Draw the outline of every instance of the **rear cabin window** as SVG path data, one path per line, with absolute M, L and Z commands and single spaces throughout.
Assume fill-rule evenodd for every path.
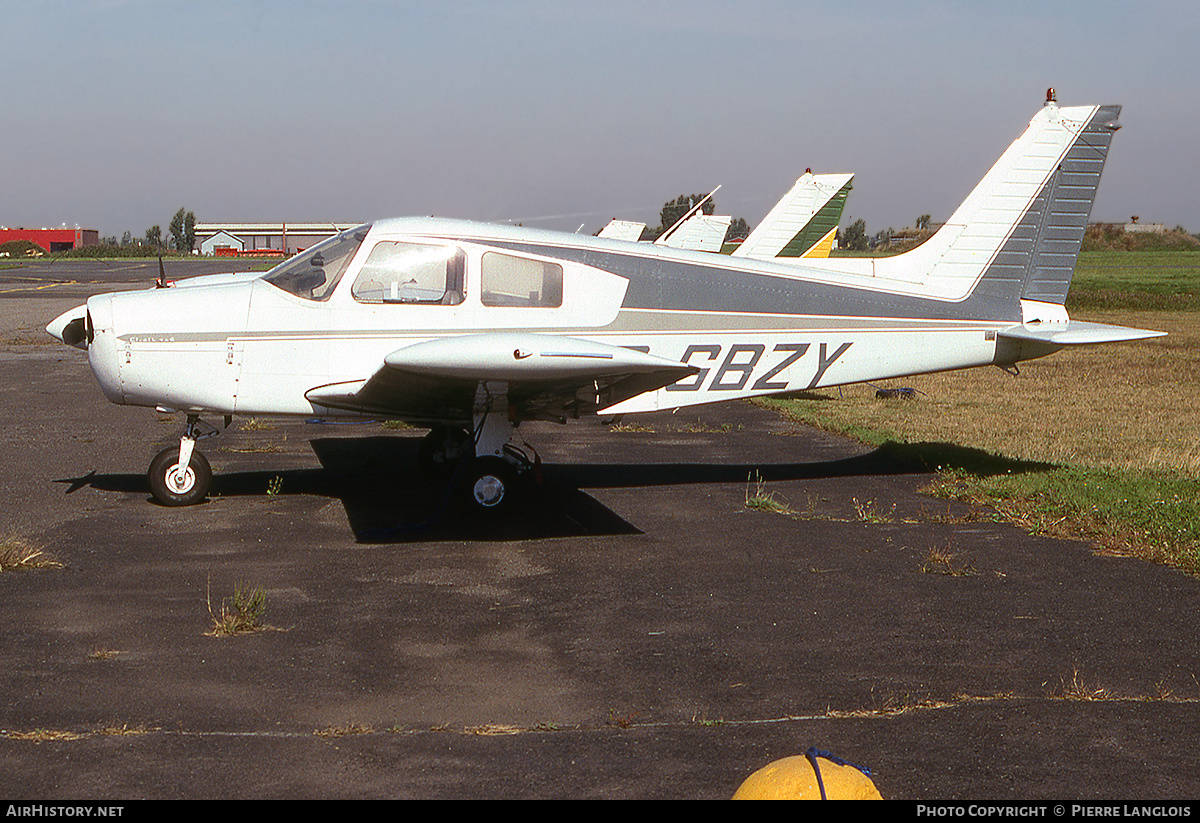
M 538 307 L 549 308 L 562 306 L 563 270 L 561 265 L 494 252 L 486 252 L 482 257 L 481 280 L 481 300 L 483 305 L 493 307 Z
M 383 241 L 374 246 L 352 285 L 351 293 L 359 302 L 376 303 L 412 303 L 446 305 L 455 305 L 463 301 L 463 276 L 466 255 L 456 247 L 403 242 Z

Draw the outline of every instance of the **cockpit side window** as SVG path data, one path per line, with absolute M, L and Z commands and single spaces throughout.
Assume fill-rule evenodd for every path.
M 482 258 L 481 283 L 481 300 L 483 305 L 491 307 L 527 307 L 556 308 L 562 306 L 563 284 L 563 267 L 559 264 L 494 252 L 486 252 Z
M 291 258 L 264 275 L 264 280 L 300 298 L 321 301 L 326 300 L 331 295 L 347 266 L 367 236 L 372 224 L 365 224 L 336 235 Z
M 458 247 L 395 241 L 381 241 L 374 246 L 351 287 L 351 293 L 357 301 L 369 303 L 410 303 L 456 305 L 464 300 L 464 286 L 465 254 Z

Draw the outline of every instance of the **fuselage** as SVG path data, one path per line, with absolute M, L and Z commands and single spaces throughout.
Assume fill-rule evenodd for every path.
M 91 330 L 88 360 L 107 397 L 117 403 L 223 414 L 337 415 L 350 413 L 313 403 L 305 394 L 318 387 L 370 378 L 393 351 L 441 337 L 517 331 L 606 343 L 697 367 L 695 375 L 620 403 L 613 411 L 645 411 L 997 363 L 997 331 L 1021 320 L 1018 301 L 977 301 L 975 316 L 963 316 L 964 294 L 938 300 L 906 292 L 905 285 L 779 264 L 571 235 L 465 222 L 416 218 L 381 221 L 356 230 L 362 238 L 342 242 L 344 259 L 327 261 L 320 271 L 326 281 L 313 290 L 291 260 L 262 277 L 204 278 L 172 288 L 99 295 L 88 300 Z M 412 258 L 415 274 L 397 277 L 380 267 L 398 248 Z M 445 280 L 441 255 L 453 261 Z

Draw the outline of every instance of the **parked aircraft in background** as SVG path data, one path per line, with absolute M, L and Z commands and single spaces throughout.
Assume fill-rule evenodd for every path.
M 510 440 L 523 420 L 565 421 L 584 415 L 640 412 L 984 365 L 1008 366 L 1074 345 L 1140 339 L 1157 333 L 1071 320 L 1063 306 L 1120 107 L 1060 107 L 1050 99 L 939 232 L 915 250 L 891 258 L 777 262 L 525 228 L 430 218 L 380 220 L 345 231 L 262 274 L 219 275 L 180 281 L 174 287 L 98 295 L 49 323 L 48 333 L 83 350 L 104 393 L 113 403 L 183 410 L 188 422 L 179 445 L 159 453 L 148 470 L 153 496 L 168 506 L 195 503 L 206 495 L 212 474 L 195 441 L 212 429 L 202 416 L 281 415 L 399 419 L 431 430 L 421 449 L 426 464 L 458 460 L 463 499 L 480 512 L 500 512 L 510 507 L 525 460 Z
M 717 252 L 724 251 L 736 256 L 760 259 L 827 258 L 833 245 L 845 203 L 851 189 L 852 174 L 813 175 L 809 168 L 743 242 L 726 249 L 724 241 L 733 217 L 699 214 L 703 200 L 655 242 L 668 247 Z M 645 228 L 644 223 L 614 219 L 598 233 L 597 237 L 637 241 Z
M 813 175 L 809 168 L 743 242 L 731 252 L 733 256 L 765 259 L 827 258 L 833 245 L 844 206 L 852 186 L 853 174 L 831 174 Z
M 605 227 L 600 230 L 596 236 L 600 238 L 621 240 L 629 242 L 638 242 L 647 225 L 643 222 L 618 220 L 614 218 Z
M 696 203 L 670 227 L 652 242 L 656 245 L 698 251 L 719 252 L 733 217 L 702 214 L 703 205 L 721 188 L 718 187 Z M 637 242 L 646 227 L 644 223 L 614 219 L 598 233 L 596 237 Z

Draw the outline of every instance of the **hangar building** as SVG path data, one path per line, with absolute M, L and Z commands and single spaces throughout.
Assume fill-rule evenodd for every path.
M 0 227 L 0 244 L 15 240 L 25 240 L 35 243 L 47 252 L 60 252 L 82 247 L 99 245 L 99 231 L 92 229 L 70 228 L 64 227 L 57 228 L 28 229 Z
M 209 255 L 274 254 L 289 256 L 305 249 L 341 231 L 359 225 L 364 221 L 325 223 L 195 223 L 195 247 L 200 253 Z

